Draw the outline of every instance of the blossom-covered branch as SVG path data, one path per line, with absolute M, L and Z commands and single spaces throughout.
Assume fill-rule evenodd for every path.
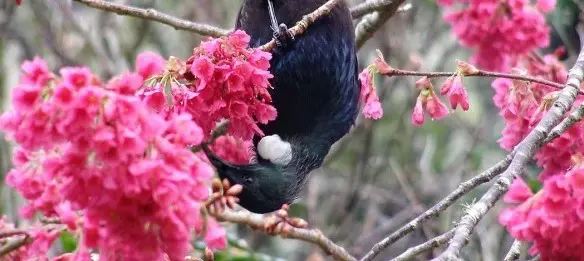
M 519 74 L 502 73 L 477 69 L 477 71 L 470 74 L 465 74 L 464 77 L 482 77 L 499 78 L 503 78 L 543 84 L 557 89 L 561 89 L 565 86 L 563 84 L 547 80 L 542 78 Z M 382 74 L 389 77 L 398 76 L 424 76 L 429 78 L 444 77 L 449 77 L 456 74 L 458 72 L 426 72 L 403 70 L 391 68 L 388 72 Z M 580 90 L 578 94 L 584 94 Z
M 93 8 L 100 9 L 108 12 L 112 12 L 117 14 L 155 21 L 171 26 L 178 30 L 184 30 L 194 32 L 203 35 L 215 37 L 223 36 L 227 34 L 229 30 L 224 29 L 205 24 L 193 22 L 175 17 L 158 11 L 152 8 L 146 9 L 111 2 L 100 0 L 73 0 L 77 2 L 84 4 Z
M 458 258 L 461 250 L 468 242 L 468 238 L 482 217 L 487 213 L 509 188 L 514 178 L 522 175 L 525 166 L 543 144 L 544 140 L 555 126 L 561 121 L 562 117 L 572 106 L 584 77 L 584 49 L 582 49 L 574 66 L 570 71 L 568 81 L 551 108 L 533 130 L 515 147 L 513 160 L 507 169 L 495 183 L 483 196 L 480 200 L 467 209 L 466 213 L 457 224 L 455 233 L 446 251 L 434 260 L 452 260 Z

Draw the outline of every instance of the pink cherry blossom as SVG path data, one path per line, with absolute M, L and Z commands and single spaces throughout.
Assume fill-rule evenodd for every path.
M 554 10 L 556 4 L 556 0 L 537 0 L 537 4 L 536 5 L 537 7 L 541 12 L 548 13 Z
M 428 112 L 429 115 L 432 120 L 439 120 L 445 117 L 449 113 L 448 109 L 440 99 L 435 94 L 433 85 L 428 77 L 423 77 L 416 81 L 416 88 L 420 90 L 411 118 L 412 125 L 419 126 L 424 123 L 424 111 Z
M 425 119 L 424 112 L 423 104 L 423 100 L 419 98 L 418 98 L 414 107 L 413 112 L 411 117 L 411 121 L 414 126 L 420 126 L 424 123 Z
M 165 60 L 158 54 L 153 52 L 147 51 L 149 52 L 143 52 L 139 54 L 136 58 L 135 64 L 137 73 L 139 73 L 143 78 L 145 80 L 157 74 L 162 73 L 165 64 Z
M 454 111 L 460 104 L 462 111 L 467 111 L 469 108 L 469 103 L 468 96 L 467 92 L 462 83 L 462 76 L 457 74 L 452 81 L 447 94 L 450 101 L 451 107 Z
M 383 115 L 383 109 L 376 92 L 376 89 L 373 83 L 373 76 L 372 72 L 373 68 L 369 67 L 362 71 L 359 75 L 359 80 L 361 84 L 360 101 L 363 105 L 363 114 L 365 118 L 376 119 L 374 120 L 380 119 Z

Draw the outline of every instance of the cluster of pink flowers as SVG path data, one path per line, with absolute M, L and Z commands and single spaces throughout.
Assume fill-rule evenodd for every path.
M 533 243 L 530 254 L 539 254 L 541 260 L 584 260 L 584 252 L 581 245 L 584 235 L 584 167 L 578 163 L 574 168 L 561 175 L 552 176 L 546 179 L 542 190 L 534 194 L 521 178 L 516 179 L 504 199 L 506 203 L 516 205 L 506 209 L 499 215 L 499 220 L 516 239 Z
M 177 113 L 186 113 L 191 114 L 194 120 L 203 130 L 207 139 L 219 120 L 225 119 L 229 120 L 230 124 L 227 135 L 218 139 L 210 146 L 213 151 L 224 160 L 235 163 L 249 163 L 253 156 L 251 139 L 256 135 L 264 136 L 257 123 L 266 124 L 277 117 L 277 112 L 271 104 L 272 100 L 268 90 L 271 86 L 269 80 L 274 76 L 269 72 L 271 53 L 256 49 L 247 48 L 251 37 L 241 30 L 237 30 L 226 37 L 214 38 L 201 42 L 200 46 L 193 49 L 193 55 L 184 62 L 175 58 L 170 60 L 163 73 L 154 79 L 155 83 L 139 90 L 137 94 L 150 107 L 164 115 L 171 115 Z M 150 55 L 142 59 L 149 62 L 144 70 L 163 70 L 163 61 Z
M 226 37 L 210 39 L 201 43 L 200 47 L 195 48 L 192 55 L 186 62 L 188 69 L 183 77 L 190 82 L 186 86 L 193 91 L 197 92 L 196 96 L 186 102 L 185 108 L 203 129 L 212 129 L 217 121 L 224 118 L 230 120 L 229 134 L 250 141 L 254 135 L 264 135 L 256 123 L 266 124 L 270 121 L 275 119 L 277 115 L 275 108 L 271 105 L 272 101 L 268 91 L 271 87 L 269 80 L 274 76 L 269 72 L 271 53 L 256 49 L 247 48 L 251 37 L 241 30 L 238 30 Z
M 500 222 L 507 227 L 508 231 L 517 239 L 533 243 L 531 254 L 539 254 L 542 260 L 583 260 L 584 256 L 578 243 L 584 237 L 584 193 L 582 193 L 584 177 L 581 152 L 584 151 L 584 143 L 581 138 L 584 133 L 584 124 L 579 122 L 551 142 L 543 146 L 535 155 L 536 163 L 541 169 L 538 179 L 543 183 L 543 188 L 534 195 L 522 179 L 516 179 L 505 197 L 505 202 L 516 205 L 502 212 L 499 218 Z M 559 92 L 554 88 L 541 84 L 498 78 L 491 84 L 495 91 L 494 102 L 499 109 L 505 124 L 499 143 L 502 148 L 511 151 L 535 126 L 557 98 Z M 557 52 L 538 59 L 527 59 L 524 65 L 524 72 L 516 69 L 516 73 L 524 73 L 564 84 L 567 79 L 567 70 L 558 60 Z M 584 98 L 577 97 L 574 108 L 583 102 Z
M 498 78 L 491 84 L 495 91 L 494 103 L 500 110 L 500 114 L 505 121 L 505 125 L 499 143 L 502 148 L 511 151 L 532 129 L 541 119 L 543 115 L 550 107 L 557 98 L 559 91 L 551 87 L 542 84 Z M 584 132 L 582 123 L 577 123 L 556 139 L 542 147 L 535 157 L 538 165 L 542 167 L 542 174 L 539 178 L 543 181 L 547 177 L 562 173 L 572 165 L 570 159 L 572 154 L 584 148 L 579 136 Z M 545 56 L 542 63 L 536 59 L 531 59 L 525 66 L 527 74 L 560 83 L 565 83 L 567 79 L 567 71 L 563 64 L 558 61 L 556 54 L 550 54 Z M 575 107 L 582 102 L 584 98 L 578 97 L 575 103 Z M 518 69 L 516 73 L 522 73 Z
M 372 80 L 374 73 L 387 76 L 392 76 L 400 73 L 391 67 L 384 59 L 382 54 L 378 51 L 378 54 L 374 63 L 366 68 L 360 73 L 359 77 L 361 84 L 361 101 L 364 105 L 363 113 L 366 118 L 378 119 L 382 117 L 383 111 L 380 103 L 375 91 L 375 87 Z M 425 112 L 427 112 L 432 120 L 438 120 L 443 118 L 448 115 L 449 111 L 445 104 L 439 99 L 434 90 L 434 88 L 429 77 L 424 77 L 416 81 L 416 87 L 419 91 L 414 109 L 411 118 L 412 125 L 421 126 L 425 121 Z M 465 62 L 457 61 L 457 71 L 444 82 L 440 90 L 441 95 L 447 97 L 450 102 L 451 108 L 455 111 L 459 106 L 463 111 L 467 111 L 470 107 L 467 92 L 463 85 L 463 77 L 479 73 L 479 70 L 473 66 Z
M 13 92 L 12 102 L 14 109 L 0 116 L 0 128 L 18 145 L 14 154 L 14 166 L 5 180 L 26 198 L 28 203 L 22 210 L 23 215 L 30 218 L 37 211 L 49 217 L 58 217 L 72 231 L 81 235 L 79 251 L 86 254 L 89 249 L 98 249 L 103 260 L 117 260 L 121 256 L 125 260 L 183 260 L 189 250 L 194 230 L 201 231 L 204 225 L 200 210 L 209 193 L 208 183 L 213 175 L 213 169 L 200 154 L 193 154 L 187 147 L 200 144 L 205 139 L 205 132 L 188 113 L 159 114 L 134 94 L 142 85 L 144 79 L 162 71 L 164 61 L 155 55 L 147 53 L 138 57 L 137 72 L 124 73 L 103 85 L 86 67 L 61 68 L 59 76 L 50 72 L 45 62 L 39 58 L 23 63 L 24 74 Z M 212 248 L 224 248 L 226 243 L 225 232 L 219 225 L 207 226 L 207 245 Z M 78 255 L 81 261 L 84 255 Z
M 211 144 L 210 149 L 219 157 L 224 161 L 236 164 L 248 164 L 252 161 L 255 154 L 253 148 L 253 144 L 251 140 L 243 140 L 240 138 L 232 137 L 234 136 L 225 135 L 217 138 L 213 144 Z
M 547 46 L 549 42 L 549 34 L 550 30 L 545 20 L 544 14 L 553 10 L 555 6 L 555 0 L 538 0 L 534 8 L 528 0 L 437 0 L 438 4 L 448 9 L 444 19 L 452 25 L 454 33 L 462 45 L 474 49 L 475 53 L 471 61 L 481 67 L 488 70 L 506 71 L 515 65 L 517 59 L 536 49 Z

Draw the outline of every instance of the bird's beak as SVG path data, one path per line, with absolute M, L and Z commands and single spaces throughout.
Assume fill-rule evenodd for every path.
M 227 178 L 230 182 L 234 182 L 234 180 L 232 176 L 231 175 L 232 171 L 238 169 L 238 167 L 232 164 L 226 162 L 221 159 L 213 152 L 209 149 L 207 145 L 203 145 L 202 148 L 211 163 L 216 169 L 220 178 L 223 179 Z

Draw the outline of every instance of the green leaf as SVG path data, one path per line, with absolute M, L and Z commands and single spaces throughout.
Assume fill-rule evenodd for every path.
M 540 180 L 534 179 L 528 179 L 527 183 L 529 187 L 532 191 L 533 193 L 537 193 L 542 187 L 542 183 L 538 181 Z
M 62 231 L 60 235 L 60 240 L 62 245 L 65 252 L 69 253 L 75 251 L 75 250 L 77 247 L 77 239 L 70 233 L 66 231 Z

